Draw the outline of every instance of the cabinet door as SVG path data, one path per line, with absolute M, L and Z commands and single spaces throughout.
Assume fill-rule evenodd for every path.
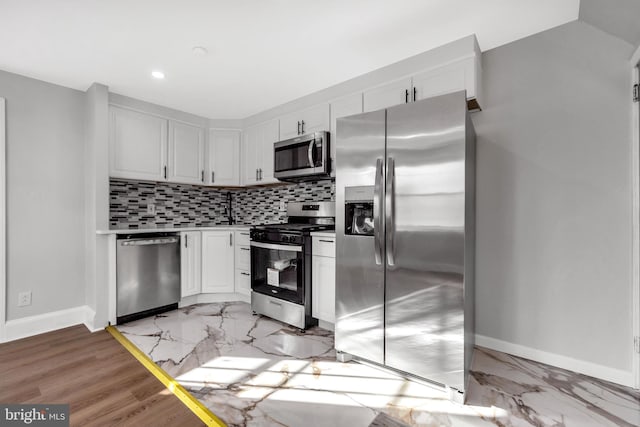
M 241 246 L 237 243 L 238 241 L 236 237 L 235 258 L 235 268 L 239 270 L 250 271 L 251 268 L 250 263 L 250 246 Z M 236 234 L 237 237 L 237 231 Z
M 337 134 L 336 123 L 338 118 L 349 116 L 355 114 L 363 113 L 363 93 L 356 93 L 335 100 L 330 103 L 330 117 L 331 119 L 329 144 L 331 155 L 331 176 L 335 176 L 336 164 L 336 146 L 339 135 Z
M 259 159 L 260 179 L 258 183 L 261 184 L 280 182 L 274 178 L 274 144 L 278 141 L 279 133 L 279 120 L 272 120 L 261 125 L 261 151 Z
M 279 140 L 284 140 L 288 139 L 293 138 L 299 135 L 301 131 L 301 124 L 300 122 L 302 118 L 301 112 L 293 112 L 295 113 L 288 114 L 279 118 Z
M 229 130 L 215 130 L 213 129 L 209 132 L 207 172 L 206 182 L 211 185 L 220 186 L 236 186 L 240 184 L 240 132 Z
M 329 104 L 320 104 L 315 106 L 289 114 L 280 117 L 279 122 L 280 127 L 279 134 L 279 140 L 283 140 L 293 138 L 299 135 L 320 131 L 325 131 L 329 129 L 330 123 Z
M 250 296 L 251 292 L 251 275 L 249 271 L 237 270 L 236 269 L 235 286 L 235 292 L 242 294 L 246 296 Z
M 325 131 L 329 130 L 330 124 L 330 111 L 329 104 L 320 104 L 313 107 L 303 110 L 300 115 L 301 119 L 301 133 L 305 134 L 320 131 Z
M 312 316 L 320 320 L 332 323 L 335 323 L 335 258 L 320 256 L 312 256 Z
M 247 128 L 243 133 L 242 156 L 242 169 L 242 184 L 247 185 L 253 185 L 257 183 L 258 179 L 258 161 L 259 149 L 262 147 L 261 142 L 260 127 L 258 125 Z
M 183 298 L 192 295 L 199 294 L 201 290 L 201 232 L 183 232 L 180 234 L 181 238 L 181 297 Z
M 474 63 L 475 59 L 470 58 L 465 60 L 450 64 L 442 67 L 418 74 L 413 77 L 413 86 L 416 92 L 416 100 L 419 100 L 431 97 L 467 89 L 467 98 L 475 97 L 475 70 Z
M 202 293 L 221 293 L 234 292 L 234 260 L 233 231 L 208 231 L 202 233 Z
M 204 183 L 204 163 L 203 159 L 204 141 L 204 131 L 202 128 L 178 122 L 169 121 L 169 164 L 168 171 L 169 175 L 168 180 L 172 182 L 195 184 L 200 184 Z
M 410 101 L 411 78 L 407 78 L 392 82 L 388 84 L 365 91 L 363 95 L 364 109 L 365 112 L 373 111 L 401 104 Z
M 110 167 L 110 177 L 159 181 L 166 179 L 164 172 L 166 164 L 167 142 L 167 120 L 141 113 L 116 107 L 110 107 L 110 135 L 109 139 Z

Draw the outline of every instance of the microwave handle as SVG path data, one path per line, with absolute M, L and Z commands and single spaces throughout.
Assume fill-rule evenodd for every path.
M 315 142 L 315 138 L 310 141 L 308 149 L 308 158 L 309 164 L 311 167 L 315 167 L 314 154 Z

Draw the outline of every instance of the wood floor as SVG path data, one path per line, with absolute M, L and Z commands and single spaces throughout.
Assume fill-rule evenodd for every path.
M 0 403 L 41 403 L 45 404 L 66 403 L 70 405 L 70 425 L 78 426 L 203 426 L 202 422 L 172 394 L 109 334 L 104 331 L 91 333 L 83 326 L 75 326 L 61 330 L 0 345 Z

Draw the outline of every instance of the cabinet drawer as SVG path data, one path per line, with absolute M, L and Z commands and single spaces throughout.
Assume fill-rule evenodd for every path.
M 335 246 L 335 237 L 326 237 L 314 236 L 312 242 L 312 252 L 314 256 L 322 256 L 331 257 L 335 258 L 336 249 Z
M 236 245 L 239 246 L 249 246 L 250 244 L 250 237 L 249 230 L 245 230 L 247 231 L 236 231 L 235 233 L 235 237 Z
M 235 292 L 240 293 L 246 295 L 250 295 L 251 289 L 251 277 L 249 272 L 241 270 L 236 270 L 235 275 Z
M 235 256 L 235 262 L 236 260 L 235 268 L 243 270 L 250 271 L 250 246 L 243 246 L 237 245 L 235 251 L 236 251 Z

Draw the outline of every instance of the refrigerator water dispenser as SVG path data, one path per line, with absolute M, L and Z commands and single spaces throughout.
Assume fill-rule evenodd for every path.
M 361 186 L 359 187 L 349 187 L 345 188 L 345 227 L 344 234 L 355 236 L 374 236 L 373 197 L 374 186 Z

